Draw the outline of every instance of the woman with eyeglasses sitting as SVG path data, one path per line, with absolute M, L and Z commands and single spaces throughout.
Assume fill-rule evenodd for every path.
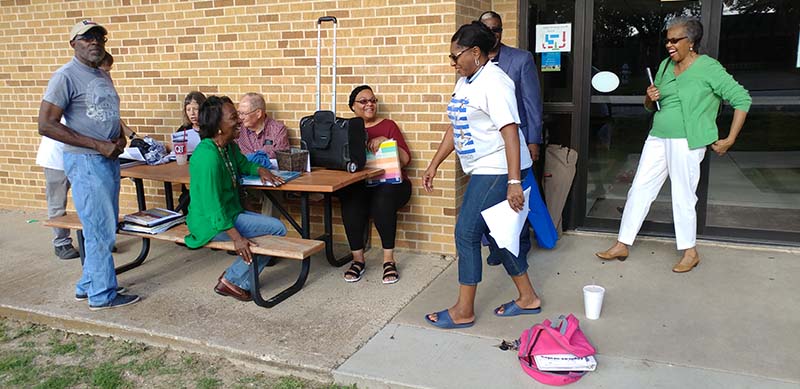
M 607 250 L 595 254 L 602 260 L 625 260 L 652 203 L 656 198 L 666 179 L 670 177 L 674 227 L 678 250 L 685 251 L 672 270 L 677 273 L 689 272 L 700 263 L 700 258 L 696 248 L 696 191 L 700 176 L 700 164 L 704 158 L 707 146 L 721 156 L 733 145 L 743 125 L 752 101 L 749 94 L 724 68 L 716 59 L 697 53 L 703 34 L 702 24 L 695 18 L 678 17 L 668 23 L 666 46 L 669 56 L 660 64 L 653 84 L 647 88 L 644 103 L 646 109 L 655 113 L 649 135 L 645 142 L 623 213 L 617 242 Z M 733 119 L 727 137 L 720 140 L 716 120 L 721 100 L 727 100 L 734 109 Z
M 176 133 L 184 133 L 184 139 L 187 143 L 187 152 L 192 153 L 200 141 L 199 130 L 200 132 L 199 115 L 199 110 L 201 105 L 206 101 L 206 97 L 202 92 L 196 91 L 192 91 L 186 95 L 183 102 L 183 124 L 177 129 Z
M 241 203 L 239 177 L 243 174 L 260 176 L 262 181 L 278 185 L 285 181 L 271 174 L 269 170 L 247 160 L 235 142 L 240 126 L 239 117 L 232 101 L 226 96 L 211 96 L 200 106 L 199 121 L 201 142 L 197 146 L 188 164 L 191 179 L 190 190 L 192 194 L 187 221 L 189 232 L 184 241 L 189 248 L 200 248 L 210 241 L 233 241 L 238 257 L 219 278 L 214 289 L 216 293 L 243 301 L 251 300 L 251 273 L 249 265 L 254 257 L 250 247 L 256 244 L 248 238 L 266 235 L 286 236 L 286 229 L 282 222 L 275 218 L 243 210 Z M 259 273 L 270 262 L 270 257 L 258 257 Z
M 397 283 L 399 277 L 394 252 L 398 210 L 409 201 L 411 193 L 411 185 L 404 172 L 402 182 L 396 184 L 384 183 L 374 186 L 359 184 L 351 185 L 339 191 L 343 223 L 353 257 L 353 262 L 343 276 L 347 282 L 356 282 L 360 280 L 365 270 L 364 249 L 369 217 L 372 217 L 382 241 L 383 253 L 383 268 L 382 283 L 387 284 Z M 349 106 L 356 116 L 363 119 L 368 138 L 368 147 L 373 153 L 377 152 L 382 142 L 391 139 L 396 141 L 401 170 L 411 161 L 410 152 L 400 129 L 394 121 L 378 116 L 378 101 L 369 85 L 363 85 L 355 88 L 349 96 Z
M 440 164 L 455 150 L 459 158 L 463 171 L 470 176 L 455 226 L 455 241 L 458 258 L 458 273 L 459 290 L 457 302 L 452 307 L 424 316 L 427 322 L 439 328 L 465 328 L 474 325 L 477 284 L 482 280 L 481 238 L 484 234 L 489 238 L 492 257 L 499 259 L 518 290 L 518 298 L 493 309 L 496 316 L 514 316 L 522 314 L 538 314 L 541 310 L 541 301 L 535 292 L 528 276 L 527 252 L 520 251 L 517 256 L 507 249 L 498 248 L 480 212 L 505 201 L 516 212 L 522 212 L 524 200 L 521 178 L 526 176 L 533 163 L 519 128 L 520 121 L 513 82 L 500 67 L 489 60 L 488 53 L 495 46 L 496 38 L 486 25 L 476 21 L 460 27 L 451 39 L 449 61 L 460 76 L 447 108 L 447 113 L 451 123 L 423 177 L 424 188 L 429 193 L 433 191 L 433 182 Z M 527 228 L 522 228 L 519 234 L 528 233 Z

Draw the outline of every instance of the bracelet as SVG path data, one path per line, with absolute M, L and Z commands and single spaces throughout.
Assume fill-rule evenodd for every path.
M 508 186 L 509 185 L 515 185 L 523 183 L 519 180 L 515 179 L 511 179 L 507 181 Z

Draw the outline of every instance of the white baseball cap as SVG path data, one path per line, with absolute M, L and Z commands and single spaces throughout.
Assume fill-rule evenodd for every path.
M 102 31 L 103 35 L 107 35 L 107 31 L 104 27 L 97 23 L 91 20 L 82 20 L 73 26 L 70 35 L 70 41 L 74 40 L 77 35 L 83 34 L 94 28 L 98 28 Z

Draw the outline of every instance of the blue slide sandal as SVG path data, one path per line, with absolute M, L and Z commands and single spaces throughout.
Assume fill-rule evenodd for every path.
M 435 313 L 438 316 L 436 321 L 431 320 L 427 314 L 425 316 L 425 320 L 429 323 L 439 328 L 447 329 L 466 328 L 470 327 L 474 325 L 474 320 L 470 322 L 466 323 L 462 323 L 458 324 L 453 322 L 451 318 L 447 309 Z
M 525 314 L 537 314 L 541 312 L 541 307 L 529 309 L 524 309 L 518 306 L 513 300 L 508 303 L 502 305 L 494 310 L 494 314 L 497 316 L 504 317 L 515 316 Z M 503 313 L 498 313 L 501 308 L 503 309 Z

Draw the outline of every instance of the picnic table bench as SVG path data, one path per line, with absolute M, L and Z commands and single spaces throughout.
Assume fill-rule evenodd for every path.
M 289 237 L 271 236 L 261 236 L 249 239 L 259 244 L 251 247 L 251 251 L 256 254 L 301 261 L 301 268 L 297 279 L 294 284 L 270 298 L 264 299 L 260 292 L 258 268 L 258 260 L 255 256 L 250 264 L 252 277 L 251 282 L 251 294 L 256 305 L 269 308 L 274 306 L 296 293 L 303 287 L 309 272 L 311 255 L 321 251 L 325 248 L 325 241 Z M 157 234 L 150 234 L 118 230 L 118 234 L 138 237 L 143 239 L 142 249 L 136 260 L 116 268 L 116 273 L 119 274 L 138 266 L 143 262 L 149 252 L 150 239 L 160 240 L 184 244 L 184 237 L 189 233 L 186 224 L 180 224 L 164 232 Z M 85 257 L 85 248 L 81 222 L 76 214 L 68 214 L 63 216 L 47 220 L 43 224 L 44 226 L 76 230 L 82 265 Z M 234 243 L 230 241 L 212 241 L 203 246 L 205 248 L 235 251 Z

